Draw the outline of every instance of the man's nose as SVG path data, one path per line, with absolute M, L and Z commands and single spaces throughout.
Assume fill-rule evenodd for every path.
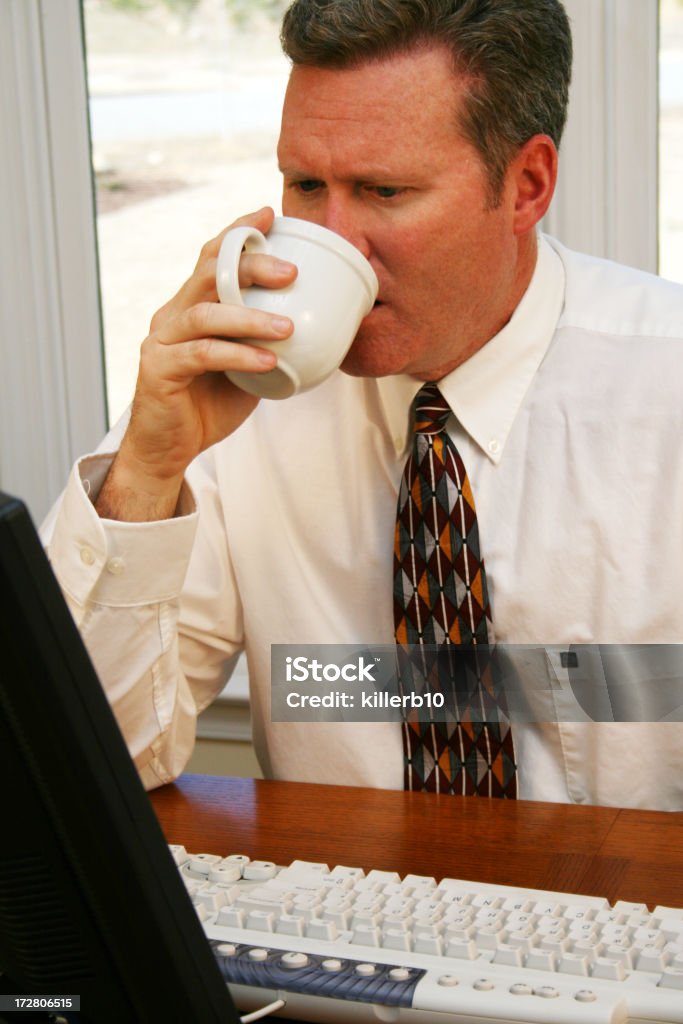
M 356 203 L 351 199 L 338 198 L 330 195 L 325 207 L 323 225 L 343 237 L 362 253 L 366 258 L 370 258 L 371 248 L 367 235 L 367 225 L 360 202 Z

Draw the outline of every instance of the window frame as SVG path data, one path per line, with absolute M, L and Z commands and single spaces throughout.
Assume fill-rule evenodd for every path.
M 0 137 L 1 152 L 12 156 L 0 162 L 0 222 L 5 226 L 0 237 L 0 343 L 3 363 L 0 378 L 0 486 L 24 499 L 36 520 L 40 520 L 61 490 L 75 457 L 95 447 L 105 432 L 107 422 L 94 203 L 92 181 L 81 9 L 79 0 L 0 0 L 0 94 L 3 98 Z

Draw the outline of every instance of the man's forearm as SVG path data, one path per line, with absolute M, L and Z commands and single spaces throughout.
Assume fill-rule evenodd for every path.
M 175 514 L 182 485 L 183 477 L 173 477 L 167 481 L 155 480 L 132 470 L 119 455 L 115 459 L 94 503 L 98 515 L 102 518 L 131 522 L 150 522 L 173 518 Z

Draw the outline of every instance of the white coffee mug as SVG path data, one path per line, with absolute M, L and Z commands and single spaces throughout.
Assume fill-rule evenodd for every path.
M 282 399 L 310 389 L 321 383 L 339 367 L 352 343 L 362 320 L 372 308 L 378 292 L 378 280 L 368 261 L 353 245 L 336 233 L 313 223 L 290 217 L 277 217 L 267 237 L 253 227 L 234 228 L 225 235 L 219 253 L 216 276 L 217 291 L 221 302 L 244 305 L 289 317 L 295 326 L 290 338 L 275 342 L 258 339 L 243 339 L 246 343 L 273 350 L 278 356 L 278 366 L 263 374 L 228 371 L 228 378 L 246 392 L 265 398 Z M 240 289 L 238 281 L 239 261 L 244 248 L 249 252 L 267 253 L 296 264 L 299 273 L 293 283 L 279 290 L 256 286 Z

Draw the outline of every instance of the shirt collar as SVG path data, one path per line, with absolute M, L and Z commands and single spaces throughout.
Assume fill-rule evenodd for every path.
M 487 343 L 465 362 L 439 381 L 439 387 L 461 425 L 492 462 L 498 463 L 516 416 L 526 393 L 549 347 L 563 307 L 566 275 L 560 258 L 543 237 L 539 235 L 537 261 L 529 286 L 508 323 Z M 410 406 L 422 382 L 405 375 L 383 377 L 377 382 L 388 425 L 398 454 L 405 454 L 410 442 Z

